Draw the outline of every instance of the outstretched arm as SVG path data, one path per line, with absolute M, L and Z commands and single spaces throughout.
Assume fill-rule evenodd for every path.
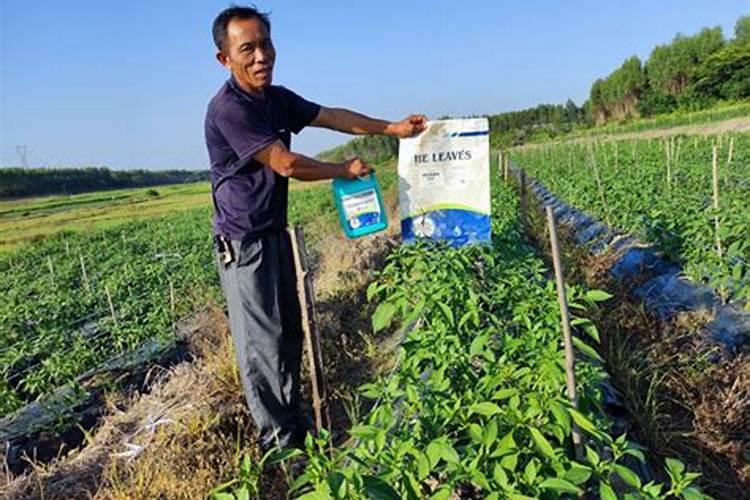
M 389 135 L 404 138 L 415 136 L 425 129 L 427 120 L 424 115 L 411 115 L 398 122 L 390 122 L 369 117 L 353 111 L 341 108 L 331 108 L 321 107 L 317 117 L 311 122 L 312 126 L 327 128 L 346 133 L 360 135 Z
M 280 175 L 304 181 L 315 181 L 340 177 L 352 179 L 361 176 L 367 175 L 370 171 L 369 166 L 359 159 L 355 158 L 341 163 L 322 162 L 300 154 L 289 151 L 281 141 L 277 141 L 261 150 L 253 156 L 254 159 L 269 167 Z

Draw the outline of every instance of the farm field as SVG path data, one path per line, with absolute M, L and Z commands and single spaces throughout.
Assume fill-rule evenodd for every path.
M 721 106 L 717 106 L 704 110 L 688 112 L 680 111 L 649 118 L 641 118 L 635 119 L 628 123 L 613 123 L 573 132 L 569 136 L 569 138 L 582 137 L 594 137 L 606 135 L 620 135 L 635 132 L 642 132 L 679 127 L 707 124 L 747 117 L 750 113 L 750 104 L 741 102 Z
M 536 149 L 524 149 L 513 153 L 516 163 L 566 201 L 620 230 L 634 233 L 644 241 L 653 243 L 673 261 L 682 265 L 687 275 L 697 282 L 710 284 L 724 300 L 745 304 L 750 297 L 750 213 L 747 203 L 750 192 L 750 135 L 738 134 L 729 136 L 697 137 L 681 136 L 658 140 L 639 140 L 582 144 L 557 144 Z M 713 178 L 714 146 L 716 153 L 716 186 Z
M 545 277 L 546 267 L 533 248 L 524 241 L 517 218 L 517 200 L 513 191 L 497 183 L 493 203 L 493 245 L 453 250 L 435 245 L 404 246 L 392 253 L 375 282 L 368 288 L 368 296 L 379 305 L 371 318 L 376 331 L 395 323 L 414 326 L 404 338 L 396 367 L 388 374 L 361 388 L 363 397 L 375 401 L 372 410 L 350 429 L 352 440 L 328 456 L 326 436 L 307 440 L 307 471 L 291 487 L 300 498 L 553 498 L 577 495 L 617 498 L 615 491 L 654 498 L 702 498 L 691 484 L 697 475 L 687 473 L 679 461 L 667 461 L 666 482 L 642 481 L 632 468 L 645 459 L 646 452 L 622 437 L 612 436 L 604 410 L 600 385 L 606 377 L 594 348 L 598 341 L 598 331 L 586 318 L 586 310 L 609 298 L 606 293 L 575 288 L 569 289 L 579 331 L 575 343 L 582 355 L 576 368 L 579 410 L 572 409 L 564 394 L 565 380 L 555 286 Z M 571 426 L 578 426 L 586 436 L 585 453 L 576 459 L 570 439 Z M 243 485 L 234 490 L 235 498 L 241 498 Z
M 38 240 L 0 258 L 0 267 L 4 277 L 0 289 L 4 299 L 0 305 L 0 414 L 4 415 L 51 391 L 118 354 L 129 352 L 145 340 L 170 340 L 175 321 L 209 298 L 218 299 L 218 277 L 214 267 L 211 234 L 210 190 L 206 183 L 171 187 L 161 190 L 158 197 L 149 195 L 146 189 L 87 194 L 62 199 L 58 197 L 3 203 L 2 210 L 9 226 L 26 212 L 36 219 L 38 226 L 29 221 L 23 222 L 35 231 Z M 289 210 L 290 223 L 305 224 L 310 230 L 309 240 L 313 245 L 321 228 L 335 224 L 335 210 L 328 185 L 294 183 Z M 385 186 L 393 186 L 393 177 L 386 176 Z M 41 238 L 46 229 L 58 234 Z
M 60 232 L 88 232 L 112 227 L 135 220 L 152 219 L 195 208 L 211 206 L 210 184 L 205 182 L 105 191 L 72 195 L 61 195 L 0 201 L 0 255 L 7 254 L 23 246 Z M 292 181 L 290 185 L 291 190 L 304 189 L 315 184 Z

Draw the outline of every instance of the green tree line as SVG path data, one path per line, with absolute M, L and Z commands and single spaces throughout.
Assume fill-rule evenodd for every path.
M 521 144 L 534 140 L 551 139 L 574 130 L 624 119 L 653 116 L 671 112 L 677 109 L 696 110 L 706 108 L 720 101 L 740 101 L 750 98 L 750 16 L 743 16 L 736 22 L 733 39 L 725 40 L 720 27 L 704 29 L 692 36 L 677 35 L 670 43 L 655 47 L 645 63 L 635 56 L 629 58 L 609 75 L 592 83 L 589 100 L 579 107 L 570 99 L 564 105 L 544 104 L 522 110 L 489 115 L 492 147 L 504 147 Z M 355 139 L 318 155 L 323 160 L 338 161 L 357 155 L 372 162 L 395 156 L 398 151 L 398 140 L 386 137 L 365 137 Z
M 592 85 L 587 106 L 592 120 L 597 124 L 634 117 L 651 116 L 679 109 L 693 110 L 705 108 L 719 101 L 736 101 L 750 98 L 750 16 L 743 16 L 736 22 L 733 39 L 726 40 L 720 27 L 706 28 L 691 36 L 679 34 L 669 43 L 655 47 L 645 62 L 634 56 L 624 61 L 622 65 L 606 77 L 596 80 Z
M 0 199 L 57 194 L 71 194 L 101 190 L 141 187 L 201 181 L 206 181 L 210 179 L 209 171 L 166 170 L 162 171 L 137 170 L 117 171 L 102 167 L 91 167 L 87 168 L 0 168 Z

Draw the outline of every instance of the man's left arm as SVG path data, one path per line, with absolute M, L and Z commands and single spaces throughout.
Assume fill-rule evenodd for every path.
M 316 118 L 309 125 L 326 128 L 346 133 L 360 135 L 389 135 L 404 138 L 412 137 L 419 134 L 426 128 L 427 118 L 423 115 L 418 114 L 410 115 L 398 122 L 393 122 L 372 118 L 353 111 L 341 108 L 333 108 L 321 107 Z

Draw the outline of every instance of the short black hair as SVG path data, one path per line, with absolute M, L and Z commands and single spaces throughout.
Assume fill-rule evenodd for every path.
M 247 19 L 258 18 L 265 26 L 270 33 L 271 27 L 269 13 L 259 11 L 256 6 L 239 6 L 233 5 L 219 13 L 213 22 L 212 33 L 214 42 L 218 50 L 223 50 L 225 40 L 227 33 L 227 26 L 232 19 Z

